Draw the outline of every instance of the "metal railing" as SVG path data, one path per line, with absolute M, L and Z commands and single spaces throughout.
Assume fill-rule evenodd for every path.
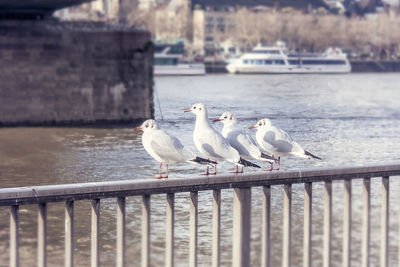
M 150 266 L 150 202 L 152 194 L 166 194 L 166 225 L 165 266 L 174 266 L 174 197 L 176 192 L 190 192 L 190 215 L 189 266 L 197 266 L 198 240 L 198 191 L 213 190 L 212 233 L 212 266 L 220 266 L 220 247 L 221 189 L 234 188 L 233 209 L 232 266 L 250 266 L 250 249 L 251 187 L 263 187 L 262 228 L 262 249 L 261 254 L 262 266 L 270 266 L 271 206 L 271 185 L 284 185 L 282 267 L 290 266 L 291 258 L 292 222 L 292 184 L 304 183 L 304 215 L 303 266 L 307 267 L 311 266 L 312 210 L 312 184 L 316 182 L 324 182 L 324 213 L 323 262 L 324 267 L 331 266 L 332 208 L 332 181 L 344 180 L 343 252 L 343 266 L 350 266 L 351 252 L 352 180 L 363 178 L 362 251 L 362 266 L 369 266 L 370 254 L 370 179 L 374 177 L 382 177 L 381 236 L 380 267 L 388 266 L 388 229 L 389 207 L 389 176 L 400 176 L 400 165 L 379 166 L 307 170 L 303 171 L 261 172 L 203 177 L 158 180 L 152 179 L 57 185 L 0 189 L 0 206 L 10 206 L 10 266 L 19 266 L 19 205 L 38 204 L 38 238 L 37 242 L 38 256 L 38 266 L 46 266 L 46 250 L 47 202 L 65 202 L 65 266 L 73 266 L 74 258 L 74 200 L 91 200 L 91 267 L 98 266 L 100 249 L 99 243 L 100 233 L 100 200 L 106 198 L 117 198 L 117 244 L 116 248 L 117 266 L 125 266 L 125 210 L 126 196 L 142 195 L 142 234 L 141 257 L 143 267 Z

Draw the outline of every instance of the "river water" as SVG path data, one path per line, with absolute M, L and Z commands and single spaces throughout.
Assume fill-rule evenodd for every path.
M 241 125 L 246 128 L 264 117 L 270 118 L 274 124 L 284 129 L 308 151 L 323 158 L 323 161 L 288 158 L 282 160 L 281 170 L 328 167 L 355 166 L 400 163 L 400 74 L 349 74 L 345 75 L 209 75 L 201 77 L 160 77 L 155 79 L 155 116 L 163 129 L 176 136 L 189 148 L 196 152 L 192 139 L 194 124 L 194 115 L 183 111 L 199 101 L 207 106 L 210 119 L 219 117 L 224 111 L 230 111 L 236 115 Z M 111 128 L 0 128 L 0 177 L 1 187 L 8 187 L 146 178 L 157 175 L 158 165 L 144 150 L 141 143 L 141 133 L 134 130 L 134 124 Z M 90 201 L 77 201 L 75 209 L 75 261 L 77 266 L 90 266 Z M 63 262 L 64 236 L 63 203 L 50 203 L 48 214 L 48 266 L 61 266 Z M 101 201 L 101 262 L 103 266 L 115 265 L 116 199 L 109 199 Z M 21 266 L 31 266 L 36 264 L 36 206 L 22 206 L 20 210 Z M 187 193 L 178 193 L 176 197 L 176 227 L 175 254 L 177 266 L 186 266 L 188 258 L 189 201 Z M 165 195 L 154 195 L 152 199 L 151 249 L 153 266 L 160 266 L 164 261 L 165 212 Z M 141 214 L 140 197 L 130 197 L 127 201 L 127 266 L 140 266 L 140 218 Z M 211 192 L 199 192 L 199 266 L 209 265 L 211 261 Z M 293 185 L 293 265 L 298 266 L 302 263 L 303 207 L 303 185 Z M 322 258 L 323 184 L 315 184 L 313 194 L 313 266 L 320 266 Z M 334 227 L 332 253 L 335 267 L 341 263 L 343 196 L 343 182 L 333 182 L 333 221 Z M 272 191 L 272 266 L 281 265 L 282 186 L 273 186 Z M 222 195 L 222 266 L 230 265 L 231 260 L 232 190 L 223 190 Z M 359 265 L 361 249 L 361 180 L 353 182 L 353 210 L 352 261 L 355 266 Z M 380 227 L 380 179 L 372 179 L 372 266 L 379 265 Z M 260 265 L 259 253 L 261 244 L 261 189 L 255 188 L 252 195 L 252 266 Z M 8 208 L 0 207 L 0 266 L 8 266 Z M 398 237 L 397 226 L 400 210 L 399 205 L 391 205 L 390 266 L 395 266 L 398 252 Z M 182 178 L 200 173 L 204 169 L 191 165 L 172 165 L 169 176 Z M 391 179 L 390 194 L 390 203 L 400 203 L 400 189 L 397 176 Z M 231 164 L 220 163 L 218 168 L 220 173 L 231 171 L 235 168 Z M 216 128 L 220 130 L 222 125 L 216 124 Z

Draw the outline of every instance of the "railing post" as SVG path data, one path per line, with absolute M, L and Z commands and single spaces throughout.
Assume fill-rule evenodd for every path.
M 14 205 L 10 206 L 10 262 L 9 260 L 10 267 L 18 267 L 19 265 L 19 205 Z
M 192 267 L 197 267 L 198 261 L 197 263 L 198 235 L 198 193 L 197 191 L 195 192 L 190 192 L 190 235 L 189 256 L 189 266 Z
M 124 197 L 118 197 L 117 202 L 117 267 L 121 267 L 125 266 L 125 214 L 126 198 Z
M 350 267 L 351 257 L 351 217 L 352 219 L 351 212 L 352 200 L 351 196 L 352 188 L 352 183 L 351 179 L 347 179 L 345 180 L 344 181 L 344 206 L 343 229 L 343 267 Z
M 388 235 L 389 213 L 389 178 L 388 176 L 384 176 L 383 178 L 382 176 L 382 194 L 381 199 L 382 197 L 381 218 L 381 253 L 380 266 L 383 267 L 387 267 L 388 265 Z
M 220 265 L 220 229 L 221 207 L 221 191 L 218 189 L 214 190 L 213 191 L 213 206 L 212 225 L 213 229 L 212 236 L 212 267 L 219 267 Z
M 323 267 L 330 267 L 331 265 L 331 247 L 332 225 L 332 181 L 327 181 L 325 182 L 324 193 L 325 197 L 324 202 L 324 246 L 323 263 Z
M 74 201 L 66 201 L 65 204 L 65 253 L 64 266 L 67 267 L 73 267 L 74 265 L 74 212 Z
M 289 267 L 291 264 L 291 217 L 292 195 L 292 185 L 290 184 L 285 184 L 284 187 L 284 192 L 283 215 L 283 242 L 282 263 L 282 267 Z
M 307 181 L 304 185 L 304 226 L 303 257 L 303 266 L 306 267 L 311 267 L 312 265 L 311 251 L 312 245 L 312 183 Z
M 233 211 L 233 244 L 232 267 L 245 267 L 250 266 L 250 244 L 251 222 L 251 188 L 234 188 Z
M 100 199 L 94 199 L 92 200 L 91 221 L 91 267 L 98 267 L 99 265 L 100 239 Z
M 263 201 L 262 222 L 262 263 L 261 267 L 270 267 L 270 237 L 271 231 L 270 233 L 271 221 L 271 189 L 270 185 L 266 185 L 268 186 L 263 186 Z
M 370 253 L 370 178 L 364 178 L 363 183 L 363 215 L 362 236 L 362 267 L 369 267 L 370 265 L 369 257 Z
M 141 251 L 142 263 L 142 267 L 150 267 L 150 198 L 151 200 L 150 195 L 143 195 L 142 198 L 142 246 Z
M 38 206 L 38 267 L 45 267 L 47 262 L 46 248 L 47 246 L 46 242 L 47 228 L 47 203 L 40 203 Z
M 165 264 L 166 267 L 173 267 L 174 265 L 174 193 L 168 193 L 167 195 L 166 216 L 166 235 Z

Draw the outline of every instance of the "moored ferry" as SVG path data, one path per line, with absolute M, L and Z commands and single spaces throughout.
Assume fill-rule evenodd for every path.
M 183 54 L 184 50 L 183 43 L 178 43 L 176 44 L 155 44 L 154 63 L 153 67 L 154 75 L 158 76 L 187 75 L 205 75 L 205 64 L 201 62 L 183 61 Z
M 226 69 L 231 73 L 244 73 L 253 74 L 274 73 L 347 73 L 351 72 L 351 66 L 347 58 L 347 55 L 338 48 L 329 48 L 322 54 L 287 54 L 285 46 L 276 46 L 272 47 L 256 46 L 251 52 L 243 54 L 240 58 L 234 59 L 228 62 Z

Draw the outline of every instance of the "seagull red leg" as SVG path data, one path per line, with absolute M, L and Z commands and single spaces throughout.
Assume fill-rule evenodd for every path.
M 272 171 L 273 169 L 273 163 L 271 162 L 269 162 L 270 166 L 270 169 L 264 170 L 267 171 Z
M 217 162 L 215 160 L 214 168 L 214 172 L 209 174 L 214 175 L 216 175 L 217 171 L 217 164 L 216 166 Z
M 239 170 L 237 165 L 234 166 L 236 167 L 235 171 L 229 172 L 232 173 L 239 173 Z
M 168 178 L 168 164 L 166 164 L 166 176 L 161 177 L 163 178 Z
M 159 170 L 159 176 L 157 177 L 152 177 L 155 179 L 159 179 L 163 178 L 161 174 L 162 164 L 160 161 Z
M 278 158 L 278 167 L 274 170 L 278 170 L 279 172 L 280 168 L 280 155 Z
M 207 164 L 206 169 L 206 173 L 202 173 L 199 175 L 209 175 L 209 167 Z

